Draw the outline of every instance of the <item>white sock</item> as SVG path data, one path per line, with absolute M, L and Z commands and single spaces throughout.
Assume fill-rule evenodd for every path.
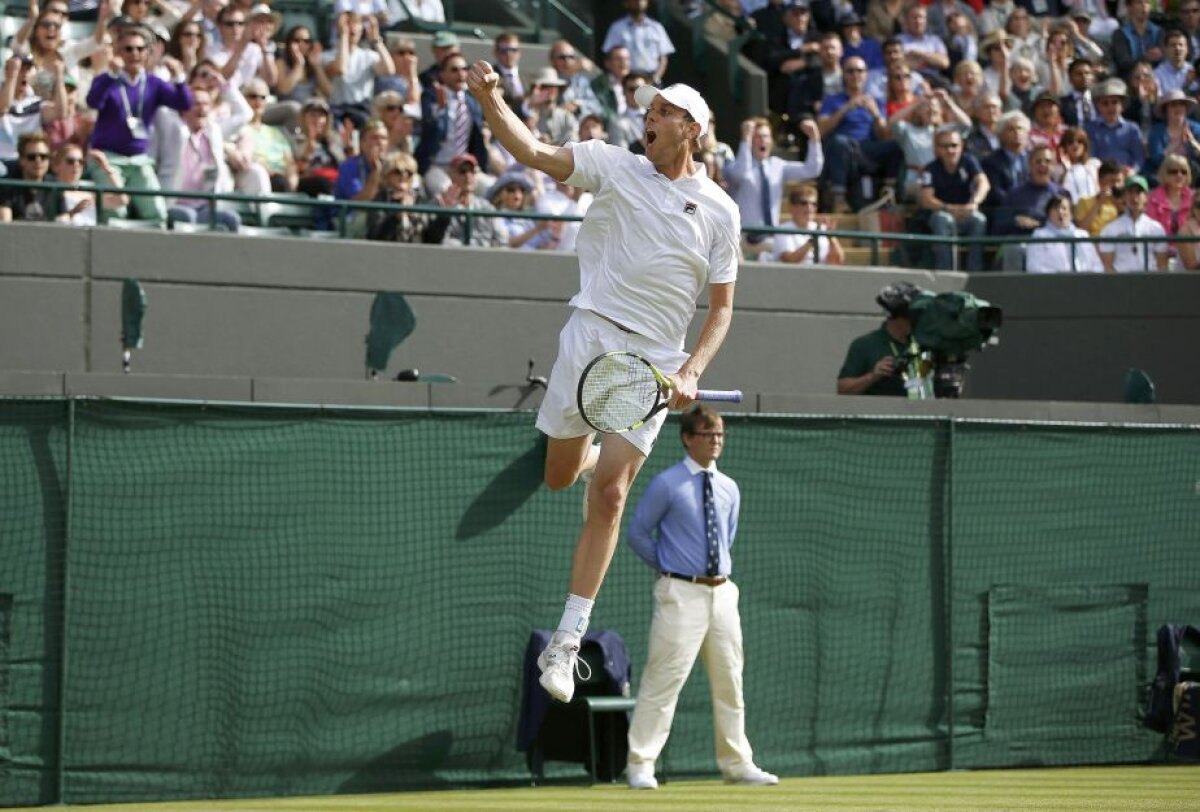
M 574 594 L 569 594 L 565 604 L 565 608 L 557 628 L 556 636 L 561 635 L 571 638 L 576 642 L 580 640 L 587 630 L 594 601 Z

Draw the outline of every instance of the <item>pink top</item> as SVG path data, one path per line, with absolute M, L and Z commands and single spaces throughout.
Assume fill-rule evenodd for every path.
M 1186 186 L 1181 189 L 1179 208 L 1173 211 L 1164 188 L 1160 186 L 1151 191 L 1147 199 L 1145 214 L 1160 223 L 1168 235 L 1174 235 L 1187 220 L 1191 207 L 1194 193 L 1192 188 Z

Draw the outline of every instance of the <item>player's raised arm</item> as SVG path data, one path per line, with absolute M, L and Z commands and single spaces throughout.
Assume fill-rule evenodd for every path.
M 565 181 L 574 171 L 573 153 L 570 148 L 548 145 L 539 141 L 509 107 L 502 97 L 499 85 L 499 76 L 488 62 L 480 60 L 469 68 L 467 79 L 468 89 L 481 105 L 484 116 L 493 134 L 519 163 L 544 172 L 559 181 Z

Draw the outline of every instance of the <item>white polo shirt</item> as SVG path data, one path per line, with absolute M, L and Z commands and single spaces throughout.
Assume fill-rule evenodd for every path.
M 1097 247 L 1101 254 L 1114 254 L 1113 268 L 1118 273 L 1150 271 L 1154 272 L 1158 271 L 1158 265 L 1154 257 L 1147 257 L 1146 253 L 1157 254 L 1165 254 L 1169 249 L 1168 243 L 1162 241 L 1153 243 L 1124 242 L 1108 244 L 1100 243 Z M 1102 229 L 1100 239 L 1108 237 L 1165 237 L 1166 233 L 1161 224 L 1143 213 L 1134 223 L 1127 214 L 1123 214 Z
M 574 307 L 592 310 L 666 346 L 681 350 L 699 297 L 706 285 L 735 282 L 740 254 L 740 214 L 733 200 L 708 177 L 702 164 L 693 175 L 672 181 L 657 171 L 649 159 L 594 139 L 573 144 L 574 172 L 565 182 L 592 192 L 595 197 L 580 227 L 576 245 L 580 267 L 580 291 L 569 302 Z

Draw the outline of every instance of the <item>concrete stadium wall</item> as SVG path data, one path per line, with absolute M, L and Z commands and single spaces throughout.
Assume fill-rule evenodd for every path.
M 574 257 L 552 253 L 150 232 L 13 224 L 0 228 L 0 394 L 58 394 L 393 405 L 534 408 L 541 394 L 525 385 L 528 358 L 536 359 L 535 374 L 547 375 L 578 276 Z M 741 272 L 733 331 L 704 380 L 710 386 L 746 391 L 746 409 L 782 411 L 781 405 L 803 403 L 823 411 L 932 410 L 942 414 L 977 405 L 868 403 L 869 399 L 832 397 L 836 375 L 849 341 L 880 322 L 874 296 L 882 285 L 899 278 L 936 291 L 968 287 L 1006 310 L 1000 345 L 973 356 L 968 398 L 1117 403 L 1126 367 L 1141 366 L 1158 382 L 1161 404 L 1200 404 L 1200 382 L 1182 349 L 1200 326 L 1200 274 L 1075 278 L 918 272 L 895 269 L 810 269 L 748 263 Z M 364 342 L 373 295 L 382 290 L 403 292 L 417 313 L 417 329 L 393 354 L 386 378 L 405 368 L 453 374 L 458 384 L 427 385 L 365 381 Z M 135 352 L 131 376 L 120 372 L 120 290 L 125 277 L 140 279 L 148 294 L 144 348 Z

